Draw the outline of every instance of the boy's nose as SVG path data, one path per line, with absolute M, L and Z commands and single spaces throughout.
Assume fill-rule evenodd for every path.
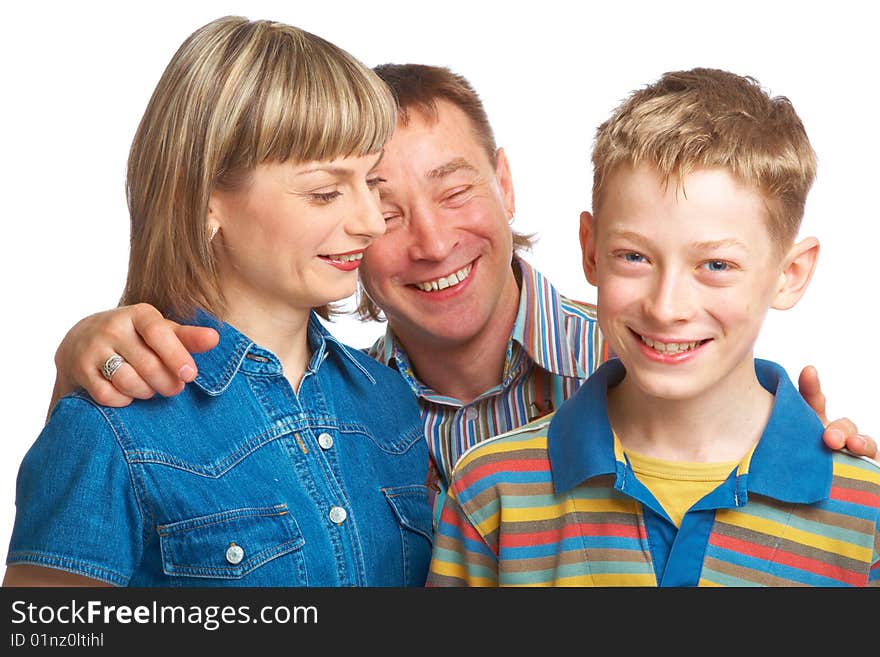
M 646 309 L 649 315 L 662 324 L 672 324 L 690 319 L 693 314 L 693 292 L 687 278 L 673 272 L 666 272 L 658 278 L 657 283 L 654 287 L 653 293 L 646 301 Z

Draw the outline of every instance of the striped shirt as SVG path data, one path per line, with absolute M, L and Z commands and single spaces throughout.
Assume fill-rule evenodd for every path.
M 689 508 L 678 529 L 644 485 L 637 479 L 618 440 L 613 436 L 606 412 L 606 389 L 620 381 L 625 371 L 618 360 L 610 360 L 553 415 L 483 443 L 466 453 L 457 465 L 439 518 L 428 586 L 880 586 L 880 464 L 843 452 L 830 452 L 822 442 L 823 425 L 801 397 L 780 366 L 756 359 L 756 370 L 762 385 L 775 395 L 773 411 L 757 446 L 734 468 L 727 480 Z
M 502 381 L 467 404 L 433 390 L 418 380 L 403 349 L 389 328 L 369 350 L 371 356 L 399 371 L 419 401 L 432 461 L 440 476 L 440 487 L 445 488 L 452 467 L 465 451 L 485 439 L 511 430 L 549 413 L 576 390 L 580 384 L 608 356 L 596 322 L 596 306 L 563 298 L 544 276 L 523 259 L 515 258 L 520 289 L 520 303 L 514 327 L 507 345 Z

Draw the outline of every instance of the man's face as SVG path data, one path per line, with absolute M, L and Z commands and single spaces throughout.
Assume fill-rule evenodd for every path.
M 492 162 L 474 134 L 469 119 L 460 109 L 445 101 L 438 101 L 438 120 L 432 123 L 417 111 L 411 112 L 409 125 L 399 124 L 379 165 L 381 207 L 386 223 L 386 235 L 374 241 L 364 257 L 360 272 L 362 284 L 370 297 L 384 312 L 392 329 L 408 350 L 459 346 L 515 315 L 519 291 L 510 265 L 512 256 L 512 233 L 508 222 L 514 211 L 514 195 L 504 151 Z M 511 328 L 505 325 L 497 331 L 507 334 Z
M 594 223 L 586 212 L 582 217 L 581 236 L 586 276 L 598 289 L 599 324 L 604 335 L 627 369 L 626 384 L 634 384 L 648 397 L 684 400 L 721 390 L 725 394 L 754 379 L 753 348 L 763 320 L 785 280 L 780 257 L 773 246 L 767 226 L 767 210 L 759 193 L 739 183 L 728 172 L 718 169 L 697 170 L 684 178 L 682 190 L 673 180 L 665 187 L 653 167 L 643 166 L 635 169 L 623 168 L 610 175 Z

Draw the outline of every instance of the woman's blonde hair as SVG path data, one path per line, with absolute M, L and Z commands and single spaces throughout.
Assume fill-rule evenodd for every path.
M 213 189 L 233 190 L 244 184 L 257 164 L 273 161 L 320 161 L 379 152 L 396 125 L 396 103 L 386 85 L 368 68 L 339 47 L 315 35 L 292 26 L 266 20 L 252 21 L 231 15 L 211 22 L 191 34 L 173 56 L 155 89 L 134 138 L 129 156 L 126 189 L 131 222 L 131 240 L 128 276 L 122 304 L 146 302 L 175 317 L 188 318 L 199 307 L 221 318 L 226 309 L 209 240 L 206 212 Z M 330 309 L 326 306 L 315 310 L 327 318 Z

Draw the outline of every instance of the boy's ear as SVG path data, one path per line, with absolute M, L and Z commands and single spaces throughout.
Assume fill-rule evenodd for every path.
M 580 215 L 580 224 L 579 235 L 582 252 L 582 264 L 585 275 L 588 282 L 596 287 L 597 283 L 596 266 L 595 220 L 589 211 L 583 211 Z
M 804 294 L 815 270 L 820 248 L 818 240 L 814 237 L 808 237 L 792 246 L 783 261 L 783 267 L 780 277 L 780 284 L 773 302 L 772 307 L 779 310 L 787 310 L 794 306 Z

